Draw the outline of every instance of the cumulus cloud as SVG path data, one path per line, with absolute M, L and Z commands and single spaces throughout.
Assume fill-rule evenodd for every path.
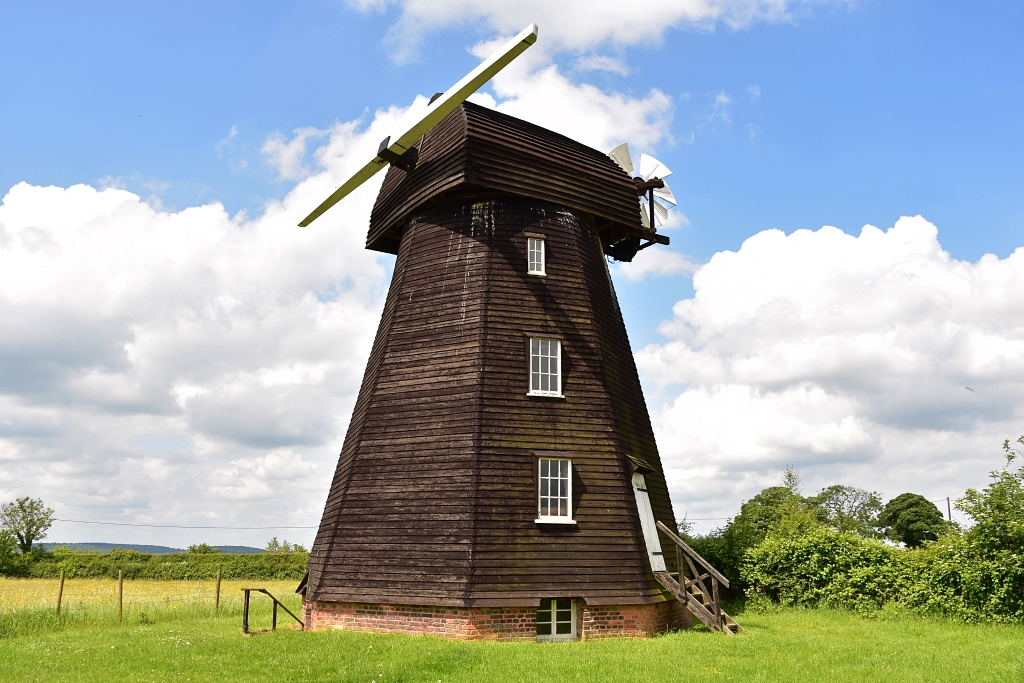
M 323 475 L 310 478 L 304 462 L 328 472 L 332 469 L 379 316 L 390 260 L 363 249 L 367 219 L 381 177 L 365 186 L 309 228 L 297 228 L 298 221 L 376 151 L 376 141 L 400 128 L 426 107 L 421 97 L 411 107 L 382 109 L 371 121 L 338 124 L 313 156 L 321 171 L 298 184 L 282 201 L 270 203 L 259 218 L 232 217 L 217 203 L 172 212 L 160 210 L 112 182 L 103 191 L 84 185 L 62 188 L 17 184 L 0 204 L 0 439 L 0 500 L 23 494 L 44 497 L 63 518 L 169 522 L 317 524 L 326 486 Z M 53 534 L 87 540 L 96 528 L 56 527 Z M 265 484 L 274 495 L 258 505 L 241 505 Z M 295 496 L 311 486 L 320 494 Z M 194 541 L 185 531 L 179 542 Z
M 613 0 L 593 0 L 589 2 L 552 2 L 545 0 L 502 0 L 487 2 L 460 0 L 438 3 L 427 0 L 349 0 L 349 5 L 365 11 L 397 6 L 402 13 L 386 39 L 395 61 L 404 62 L 415 58 L 423 37 L 431 31 L 450 25 L 478 21 L 503 34 L 513 35 L 531 22 L 538 22 L 545 40 L 553 49 L 583 51 L 605 43 L 621 46 L 660 42 L 667 29 L 687 26 L 711 31 L 719 22 L 736 30 L 760 22 L 792 21 L 794 15 L 816 4 L 845 4 L 846 0 L 654 0 L 644 5 L 641 11 L 634 5 Z
M 307 141 L 311 138 L 323 137 L 327 132 L 313 127 L 297 128 L 292 138 L 288 139 L 280 133 L 273 133 L 263 144 L 261 150 L 270 166 L 277 172 L 279 179 L 296 181 L 301 180 L 308 176 L 310 172 L 305 166 L 304 162 L 307 151 Z M 232 134 L 236 129 L 232 127 Z
M 316 525 L 379 318 L 392 258 L 363 250 L 368 217 L 382 174 L 305 229 L 296 223 L 376 152 L 378 141 L 401 130 L 426 109 L 428 99 L 418 96 L 409 107 L 386 107 L 367 119 L 338 123 L 327 131 L 301 127 L 290 137 L 271 135 L 262 150 L 281 178 L 298 183 L 282 200 L 269 203 L 258 217 L 230 216 L 218 202 L 176 211 L 162 210 L 107 178 L 102 189 L 81 185 L 65 188 L 17 184 L 0 204 L 0 485 L 0 501 L 24 494 L 41 497 L 56 508 L 60 518 L 142 523 L 241 526 Z M 623 134 L 650 145 L 666 135 L 671 100 L 656 90 L 638 99 L 575 83 L 553 66 L 524 62 L 503 73 L 483 102 L 608 150 Z M 274 532 L 178 532 L 118 527 L 115 540 L 185 545 L 199 541 L 259 543 Z M 49 535 L 55 540 L 109 540 L 101 528 L 59 523 Z M 574 112 L 583 125 L 552 109 Z
M 737 252 L 720 252 L 694 274 L 694 297 L 678 302 L 659 330 L 671 340 L 642 349 L 636 357 L 648 384 L 662 393 L 663 405 L 654 411 L 659 441 L 677 502 L 694 517 L 734 514 L 737 505 L 709 501 L 737 501 L 776 481 L 787 463 L 802 468 L 810 485 L 824 486 L 839 480 L 896 495 L 909 490 L 934 498 L 959 495 L 965 487 L 984 484 L 986 471 L 998 464 L 998 443 L 1021 432 L 1024 407 L 1024 248 L 1003 259 L 988 254 L 974 264 L 954 259 L 941 248 L 936 227 L 920 216 L 901 219 L 886 232 L 867 225 L 856 238 L 832 227 L 786 234 L 772 229 L 749 238 Z
M 622 276 L 632 282 L 639 282 L 651 276 L 692 275 L 699 266 L 687 255 L 664 248 L 651 248 L 638 253 L 630 263 L 618 263 L 614 268 L 614 274 Z
M 523 55 L 530 58 L 517 60 L 491 80 L 491 90 L 497 98 L 485 93 L 470 99 L 475 102 L 545 127 L 604 151 L 624 141 L 643 147 L 649 147 L 669 137 L 672 111 L 672 98 L 655 88 L 642 97 L 633 97 L 617 92 L 606 92 L 590 84 L 575 82 L 564 74 L 557 65 L 548 64 L 541 52 L 533 55 L 528 51 Z M 475 45 L 472 53 L 481 58 L 488 56 L 500 46 L 501 39 Z

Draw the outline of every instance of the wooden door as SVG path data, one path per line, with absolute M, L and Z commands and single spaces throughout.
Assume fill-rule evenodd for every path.
M 644 537 L 652 569 L 655 572 L 665 572 L 666 568 L 659 537 L 643 473 L 637 472 L 631 477 Z

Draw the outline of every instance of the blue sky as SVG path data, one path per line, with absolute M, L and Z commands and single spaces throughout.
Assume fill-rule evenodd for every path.
M 698 454 L 661 441 L 685 438 L 671 416 L 704 390 L 709 406 L 741 383 L 759 397 L 783 390 L 776 384 L 681 373 L 677 382 L 654 381 L 655 372 L 714 346 L 707 339 L 739 334 L 739 327 L 715 327 L 699 316 L 692 264 L 705 265 L 706 282 L 748 282 L 729 271 L 729 262 L 787 256 L 740 246 L 774 227 L 787 235 L 834 225 L 855 239 L 867 223 L 887 231 L 903 216 L 921 215 L 939 232 L 915 224 L 896 246 L 917 245 L 955 280 L 965 268 L 936 256 L 939 245 L 956 261 L 974 265 L 989 252 L 1006 268 L 1024 233 L 1024 6 L 1014 2 L 858 1 L 782 3 L 787 14 L 744 19 L 743 8 L 764 9 L 759 0 L 679 3 L 696 8 L 650 34 L 625 38 L 595 18 L 572 25 L 587 10 L 570 2 L 522 20 L 514 3 L 488 3 L 474 14 L 424 9 L 420 2 L 240 3 L 8 3 L 0 12 L 0 192 L 24 182 L 33 187 L 85 185 L 125 189 L 167 216 L 219 201 L 237 224 L 260 219 L 267 207 L 298 206 L 304 182 L 328 188 L 342 179 L 314 155 L 347 143 L 366 146 L 381 112 L 446 88 L 480 61 L 470 49 L 536 20 L 541 26 L 534 71 L 554 64 L 568 84 L 597 86 L 606 98 L 640 102 L 657 90 L 665 97 L 651 115 L 660 128 L 641 149 L 657 156 L 675 172 L 669 180 L 689 223 L 670 230 L 676 261 L 650 277 L 615 271 L 629 332 L 638 356 L 663 452 L 678 463 L 679 479 L 708 476 L 719 483 L 677 489 L 676 503 L 710 517 L 724 515 L 775 476 L 784 462 L 805 463 L 811 485 L 826 485 L 840 478 L 868 487 L 903 486 L 914 478 L 911 464 L 883 467 L 923 423 L 916 417 L 896 426 L 881 420 L 832 446 L 797 447 L 802 435 L 750 436 L 775 456 L 755 457 L 709 475 L 697 461 L 715 457 L 724 442 Z M 332 467 L 354 388 L 352 379 L 336 378 L 333 407 L 342 417 L 325 419 L 312 439 L 213 434 L 187 416 L 187 396 L 214 395 L 207 385 L 177 369 L 166 381 L 179 407 L 113 408 L 114 399 L 71 401 L 24 388 L 46 382 L 0 377 L 12 425 L 23 410 L 94 411 L 118 431 L 116 415 L 138 413 L 134 445 L 113 447 L 127 458 L 173 463 L 175 457 L 195 459 L 211 438 L 223 463 L 269 458 L 270 447 L 294 449 L 276 457 Z M 350 249 L 333 257 L 339 274 L 315 285 L 340 292 L 339 305 L 358 301 L 371 329 L 391 262 L 356 251 L 367 222 L 354 203 L 343 240 Z M 965 453 L 1016 435 L 1022 411 L 959 407 L 958 393 L 948 409 L 969 427 L 933 431 L 944 462 L 965 461 Z M 871 419 L 870 397 L 842 383 L 858 371 L 848 368 L 824 378 L 796 371 L 790 389 L 838 397 L 822 415 L 823 425 Z M 290 175 L 266 153 L 267 140 L 293 141 L 296 129 L 316 128 L 298 161 L 308 170 Z M 79 516 L 161 516 L 153 504 L 98 506 L 95 501 L 68 501 Z M 79 317 L 122 321 L 129 344 L 147 324 L 136 311 L 101 316 L 98 309 L 65 312 L 55 330 Z M 58 429 L 46 447 L 56 469 L 87 457 L 71 443 L 76 432 Z M 983 485 L 984 467 L 969 477 L 952 466 L 930 486 L 934 495 L 958 495 L 965 485 Z M 0 494 L 33 494 L 48 473 L 26 466 L 0 483 Z M 14 426 L 6 436 L 12 462 L 25 463 L 40 445 L 30 428 Z M 1012 302 L 994 312 L 979 337 L 1015 347 L 1020 332 L 993 321 L 1017 309 Z M 819 232 L 803 258 L 828 258 L 829 249 L 858 254 L 859 243 Z M 28 208 L 18 218 L 11 198 L 6 230 L 29 245 L 37 227 Z M 73 372 L 115 375 L 134 360 L 82 360 Z M 751 358 L 796 341 L 758 327 L 767 347 L 722 352 Z M 697 500 L 695 490 L 720 491 L 737 499 L 728 506 Z M 520 111 L 544 124 L 543 106 L 520 96 Z M 299 367 L 298 359 L 283 355 L 248 368 Z M 184 428 L 138 426 L 155 415 L 188 423 Z M 928 321 L 966 325 L 974 306 L 965 299 L 963 320 L 944 320 L 938 307 Z M 24 367 L 63 366 L 56 350 Z M 859 338 L 860 329 L 824 333 L 820 339 Z M 580 139 L 602 140 L 587 121 L 581 121 Z M 1009 350 L 1006 375 L 1017 378 L 1016 350 Z M 115 250 L 124 238 L 92 226 L 102 235 Z M 939 368 L 943 354 L 914 347 Z M 931 409 L 908 397 L 907 415 Z M 361 365 L 362 346 L 340 364 Z M 705 4 L 724 13 L 694 18 Z M 897 327 L 904 318 L 896 314 L 877 328 Z M 66 215 L 93 215 L 74 202 Z M 961 392 L 966 381 L 954 372 L 949 381 Z M 586 67 L 596 57 L 604 58 L 605 70 Z M 890 269 L 877 254 L 863 262 Z M 623 130 L 640 131 L 644 122 L 633 120 Z M 802 249 L 793 238 L 778 249 Z M 690 301 L 681 318 L 673 304 Z M 737 251 L 733 261 L 713 256 Z M 57 287 L 43 278 L 36 289 Z M 491 89 L 499 102 L 513 98 Z M 824 287 L 811 279 L 800 287 Z
M 797 8 L 791 21 L 712 30 L 683 26 L 666 30 L 662 38 L 610 49 L 629 67 L 628 75 L 603 72 L 577 73 L 579 80 L 638 97 L 655 87 L 673 97 L 671 135 L 653 150 L 675 173 L 672 184 L 692 225 L 675 235 L 675 247 L 701 261 L 767 227 L 786 231 L 832 225 L 854 234 L 866 223 L 886 227 L 901 215 L 923 214 L 942 228 L 942 244 L 954 257 L 973 260 L 990 252 L 1004 257 L 1018 245 L 1024 224 L 1024 87 L 1022 83 L 1024 7 L 1014 2 L 955 2 L 868 1 Z M 447 86 L 477 62 L 466 48 L 494 32 L 479 19 L 431 32 L 413 63 L 395 64 L 384 39 L 401 9 L 362 11 L 339 2 L 267 3 L 190 3 L 12 4 L 4 9 L 0 117 L 0 188 L 20 182 L 65 186 L 119 177 L 125 188 L 176 209 L 217 199 L 230 211 L 259 212 L 267 199 L 281 197 L 292 187 L 263 163 L 259 149 L 268 135 L 308 126 L 324 128 Z M 645 290 L 619 292 L 630 304 L 632 336 L 640 345 L 657 339 L 653 331 L 676 293 L 654 298 Z M 556 61 L 571 67 L 575 55 L 563 50 Z M 711 104 L 720 92 L 732 101 L 716 110 Z
M 637 95 L 656 87 L 675 98 L 671 137 L 655 150 L 676 172 L 674 182 L 694 227 L 680 240 L 682 249 L 701 258 L 738 244 L 753 231 L 772 226 L 786 230 L 832 224 L 851 232 L 868 223 L 883 225 L 900 214 L 923 213 L 943 225 L 944 243 L 957 257 L 974 259 L 989 251 L 1004 256 L 1017 245 L 1024 218 L 1024 130 L 1021 125 L 1024 6 L 1011 2 L 960 3 L 892 1 L 818 7 L 800 11 L 792 23 L 762 24 L 739 30 L 668 29 L 660 41 L 618 49 L 631 74 L 591 73 L 580 76 L 600 87 Z M 466 48 L 493 33 L 485 26 L 453 26 L 429 35 L 416 63 L 393 64 L 382 41 L 399 10 L 361 12 L 339 2 L 273 3 L 214 3 L 10 4 L 4 8 L 0 124 L 0 185 L 94 183 L 105 177 L 122 177 L 128 188 L 149 195 L 156 184 L 167 206 L 184 207 L 217 198 L 230 210 L 259 210 L 265 198 L 282 196 L 290 188 L 262 164 L 257 150 L 269 133 L 307 126 L 321 127 L 446 87 L 477 62 Z M 709 121 L 709 100 L 720 91 L 733 98 L 727 118 Z M 234 127 L 238 136 L 219 147 Z

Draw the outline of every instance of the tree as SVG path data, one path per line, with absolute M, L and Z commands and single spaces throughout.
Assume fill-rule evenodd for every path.
M 808 504 L 814 508 L 822 522 L 836 530 L 852 532 L 866 538 L 876 538 L 882 535 L 877 531 L 880 524 L 878 519 L 883 507 L 879 493 L 843 485 L 837 484 L 825 488 L 816 495 L 807 499 Z
M 0 575 L 6 575 L 12 573 L 17 561 L 17 543 L 14 534 L 3 528 L 0 532 Z
M 192 554 L 214 554 L 222 552 L 206 543 L 202 543 L 197 545 L 190 545 L 188 548 L 188 552 Z
M 1023 454 L 1012 447 L 1007 439 L 1003 445 L 1007 464 L 1001 469 L 990 473 L 992 482 L 980 492 L 970 487 L 957 502 L 957 508 L 972 517 L 975 523 L 967 533 L 967 538 L 987 556 L 1003 551 L 1011 553 L 1024 554 L 1024 466 L 1015 472 L 1009 469 L 1014 460 Z M 1024 446 L 1024 435 L 1016 441 Z
M 783 476 L 783 485 L 766 488 L 749 500 L 742 504 L 740 513 L 724 526 L 703 537 L 692 539 L 691 545 L 717 569 L 725 574 L 736 587 L 741 589 L 744 585 L 740 581 L 740 568 L 747 550 L 756 546 L 764 540 L 772 528 L 776 526 L 784 519 L 796 519 L 807 511 L 806 501 L 799 493 L 799 474 L 792 468 L 787 468 Z
M 281 553 L 304 552 L 308 552 L 305 547 L 299 544 L 293 544 L 285 540 L 279 543 L 275 535 L 268 543 L 266 547 L 266 552 L 271 553 Z
M 16 536 L 21 554 L 31 553 L 33 543 L 44 538 L 52 525 L 54 514 L 54 510 L 45 506 L 42 500 L 24 497 L 0 506 L 0 527 L 12 533 Z
M 935 540 L 949 528 L 937 506 L 922 496 L 914 493 L 904 493 L 889 501 L 882 510 L 879 520 L 891 539 L 902 543 L 909 548 L 917 547 L 923 544 L 925 540 Z

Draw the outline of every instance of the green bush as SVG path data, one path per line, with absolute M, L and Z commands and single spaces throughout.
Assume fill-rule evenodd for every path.
M 992 553 L 983 551 L 969 533 L 964 535 L 951 534 L 918 550 L 906 551 L 908 579 L 902 600 L 909 606 L 940 613 L 966 621 L 984 620 L 1010 622 L 1024 622 L 1024 552 L 1003 550 Z
M 746 553 L 742 570 L 743 579 L 751 587 L 749 591 L 786 605 L 823 606 L 852 609 L 858 611 L 876 610 L 901 595 L 907 574 L 905 552 L 878 541 L 864 538 L 850 532 L 840 532 L 822 525 L 800 534 L 771 534 L 763 542 Z
M 904 549 L 821 525 L 807 509 L 780 516 L 759 544 L 745 551 L 740 574 L 755 601 L 771 600 L 782 604 L 835 607 L 860 611 L 873 611 L 895 603 L 907 608 L 935 613 L 966 621 L 1024 622 L 1024 468 L 1012 472 L 1008 467 L 1019 454 L 1006 443 L 1007 467 L 991 473 L 992 482 L 982 490 L 969 489 L 956 506 L 973 518 L 976 524 L 963 534 L 944 524 L 944 535 L 917 548 Z

